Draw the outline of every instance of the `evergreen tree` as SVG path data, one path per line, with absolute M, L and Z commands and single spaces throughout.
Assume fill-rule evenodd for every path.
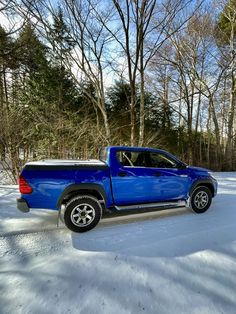
M 53 18 L 53 23 L 51 28 L 49 32 L 49 39 L 52 46 L 53 56 L 54 62 L 58 63 L 62 68 L 63 64 L 63 63 L 66 58 L 71 50 L 74 46 L 74 42 L 70 35 L 70 31 L 65 22 L 62 10 L 60 6 L 56 14 Z
M 219 18 L 217 24 L 216 33 L 216 37 L 219 45 L 230 45 L 231 36 L 232 34 L 232 26 L 235 30 L 233 35 L 233 39 L 235 40 L 236 34 L 236 0 L 229 0 L 227 4 L 225 6 L 222 12 L 220 13 Z
M 130 105 L 131 92 L 130 85 L 122 80 L 118 81 L 116 81 L 114 85 L 109 88 L 107 92 L 108 100 L 107 108 L 110 113 L 113 114 L 123 114 L 124 116 L 129 115 Z
M 18 47 L 18 53 L 19 59 L 22 69 L 26 73 L 24 74 L 34 75 L 45 66 L 45 69 L 48 65 L 47 56 L 48 49 L 39 39 L 37 35 L 33 26 L 29 23 L 24 26 L 24 27 L 20 33 L 16 43 Z

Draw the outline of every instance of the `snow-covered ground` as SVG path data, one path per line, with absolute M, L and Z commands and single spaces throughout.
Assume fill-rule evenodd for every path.
M 56 229 L 56 213 L 48 211 L 33 211 L 28 214 L 18 212 L 15 205 L 15 199 L 18 194 L 16 186 L 0 186 L 0 313 L 84 313 L 88 314 L 95 313 L 201 313 L 236 313 L 236 173 L 216 173 L 219 183 L 219 193 L 208 212 L 199 216 L 182 209 L 108 219 L 104 219 L 96 229 L 84 234 L 75 234 L 60 225 L 60 229 Z

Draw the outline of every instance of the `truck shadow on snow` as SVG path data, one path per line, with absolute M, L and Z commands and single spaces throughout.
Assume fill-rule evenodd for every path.
M 180 209 L 172 214 L 171 210 L 165 211 L 165 214 L 161 213 L 162 220 L 157 212 L 147 220 L 135 221 L 131 219 L 119 224 L 113 222 L 105 224 L 101 221 L 97 228 L 89 232 L 82 234 L 72 233 L 72 243 L 74 248 L 78 250 L 96 252 L 113 252 L 116 254 L 123 254 L 131 256 L 154 257 L 178 257 L 192 254 L 206 250 L 219 251 L 223 254 L 228 254 L 236 258 L 236 253 L 231 246 L 232 242 L 236 241 L 236 230 L 235 226 L 236 216 L 236 193 L 232 194 L 232 181 L 225 179 L 221 184 L 220 194 L 213 201 L 211 208 L 205 213 L 200 215 L 194 214 L 184 209 Z

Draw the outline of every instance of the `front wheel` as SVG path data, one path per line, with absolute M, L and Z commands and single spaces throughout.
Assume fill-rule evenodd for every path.
M 80 233 L 88 231 L 92 229 L 97 225 L 101 218 L 102 214 L 102 210 L 101 206 L 99 202 L 95 197 L 87 195 L 82 195 L 76 197 L 72 199 L 67 203 L 64 215 L 64 220 L 67 227 L 72 231 Z
M 210 190 L 206 187 L 202 186 L 198 187 L 193 191 L 191 198 L 191 207 L 194 212 L 200 214 L 200 213 L 204 213 L 210 207 L 212 199 L 212 194 Z

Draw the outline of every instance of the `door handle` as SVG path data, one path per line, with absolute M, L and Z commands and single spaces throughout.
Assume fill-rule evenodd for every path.
M 123 177 L 127 176 L 127 173 L 122 171 L 123 172 L 119 172 L 118 175 L 118 176 Z
M 160 172 L 157 172 L 153 175 L 157 177 L 158 177 L 162 175 Z

